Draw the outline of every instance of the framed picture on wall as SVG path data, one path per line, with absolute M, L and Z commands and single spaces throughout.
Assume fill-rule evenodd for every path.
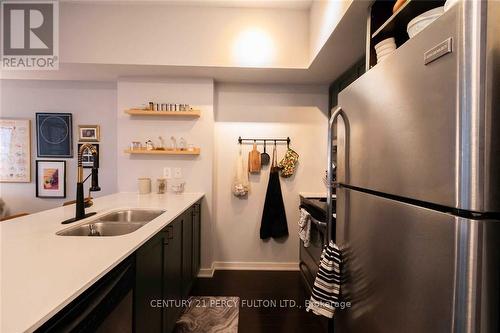
M 66 162 L 61 160 L 36 160 L 36 196 L 43 198 L 66 198 Z
M 2 118 L 0 121 L 0 182 L 31 182 L 31 121 L 26 119 L 10 119 Z
M 36 113 L 37 150 L 37 157 L 48 157 L 71 158 L 73 157 L 73 152 L 72 117 L 72 113 Z
M 100 138 L 100 126 L 98 125 L 79 125 L 79 141 L 84 142 L 99 142 Z
M 92 168 L 93 166 L 94 161 L 94 157 L 91 153 L 89 149 L 87 149 L 83 152 L 82 157 L 82 166 L 85 168 Z M 99 149 L 99 144 L 91 144 L 96 148 L 97 152 L 96 160 L 97 164 L 97 167 L 99 167 L 99 158 L 100 154 Z M 78 144 L 78 151 L 79 151 L 82 144 Z

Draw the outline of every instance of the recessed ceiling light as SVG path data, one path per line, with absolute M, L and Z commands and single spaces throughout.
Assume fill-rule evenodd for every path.
M 236 39 L 233 48 L 233 55 L 235 63 L 240 66 L 247 67 L 263 67 L 271 65 L 275 56 L 275 49 L 273 40 L 266 32 L 258 28 L 250 28 L 241 32 Z

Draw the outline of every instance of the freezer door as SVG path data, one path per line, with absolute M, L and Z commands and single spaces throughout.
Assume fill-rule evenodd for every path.
M 463 219 L 447 214 L 356 191 L 340 188 L 337 192 L 337 242 L 341 249 L 344 261 L 342 272 L 345 281 L 341 288 L 342 299 L 351 303 L 351 307 L 337 312 L 335 316 L 336 332 L 374 333 L 471 332 L 498 332 L 499 263 L 499 222 L 482 222 Z
M 499 97 L 493 93 L 500 69 L 500 42 L 487 44 L 490 50 L 486 52 L 484 43 L 474 44 L 468 34 L 484 32 L 469 21 L 475 17 L 464 9 L 468 6 L 486 6 L 495 7 L 499 13 L 500 2 L 465 1 L 451 9 L 420 33 L 399 48 L 383 62 L 378 64 L 339 94 L 339 105 L 347 116 L 348 124 L 339 119 L 337 124 L 338 138 L 338 181 L 344 184 L 460 209 L 481 212 L 500 212 L 500 122 L 498 118 L 500 104 L 491 102 Z M 452 51 L 429 63 L 424 63 L 424 53 L 433 50 L 445 50 L 450 45 Z M 500 24 L 498 19 L 487 23 L 489 32 Z M 483 71 L 485 67 L 483 55 L 488 53 L 488 75 Z M 344 146 L 347 125 L 349 147 Z M 486 20 L 482 17 L 476 21 L 485 24 Z M 484 95 L 485 87 L 489 87 L 488 96 Z

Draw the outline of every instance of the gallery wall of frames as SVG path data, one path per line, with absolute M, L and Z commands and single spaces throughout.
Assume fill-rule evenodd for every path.
M 116 84 L 97 82 L 46 82 L 41 86 L 38 81 L 22 80 L 0 80 L 3 92 L 0 119 L 0 206 L 5 205 L 3 215 L 21 212 L 30 213 L 59 206 L 75 198 L 77 157 L 80 146 L 85 143 L 93 144 L 99 152 L 98 161 L 103 190 L 93 196 L 105 195 L 116 191 L 116 179 L 114 171 L 116 167 L 116 117 L 114 111 L 116 107 Z M 93 157 L 87 150 L 82 153 L 82 161 L 85 177 L 90 171 L 89 167 L 93 164 Z
M 35 176 L 36 196 L 43 198 L 66 198 L 67 192 L 66 159 L 72 159 L 77 153 L 83 143 L 91 143 L 99 150 L 100 132 L 100 126 L 96 124 L 90 125 L 78 125 L 78 133 L 74 137 L 73 128 L 73 115 L 69 113 L 37 112 L 35 116 L 36 149 Z M 0 182 L 21 182 L 31 183 L 31 139 L 31 119 L 0 118 Z M 82 163 L 85 168 L 92 167 L 94 156 L 87 150 L 82 153 Z M 74 152 L 74 139 L 78 141 L 77 150 Z

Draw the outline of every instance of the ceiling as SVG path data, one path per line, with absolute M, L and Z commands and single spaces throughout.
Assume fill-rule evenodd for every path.
M 247 8 L 274 8 L 297 9 L 309 9 L 311 6 L 314 0 L 61 0 L 61 2 L 82 3 L 94 3 L 98 4 L 100 3 L 104 4 L 108 3 L 147 4 L 147 3 L 162 4 L 177 6 L 197 6 L 220 7 Z
M 310 65 L 306 68 L 255 68 L 200 66 L 118 65 L 75 63 L 62 63 L 58 71 L 0 71 L 0 79 L 78 80 L 114 81 L 121 77 L 146 76 L 159 76 L 205 78 L 211 78 L 218 82 L 271 83 L 304 84 L 329 84 L 341 75 L 364 56 L 366 31 L 366 17 L 371 1 L 361 0 L 354 0 L 343 17 Z M 212 3 L 240 3 L 239 0 L 231 1 L 208 1 Z

